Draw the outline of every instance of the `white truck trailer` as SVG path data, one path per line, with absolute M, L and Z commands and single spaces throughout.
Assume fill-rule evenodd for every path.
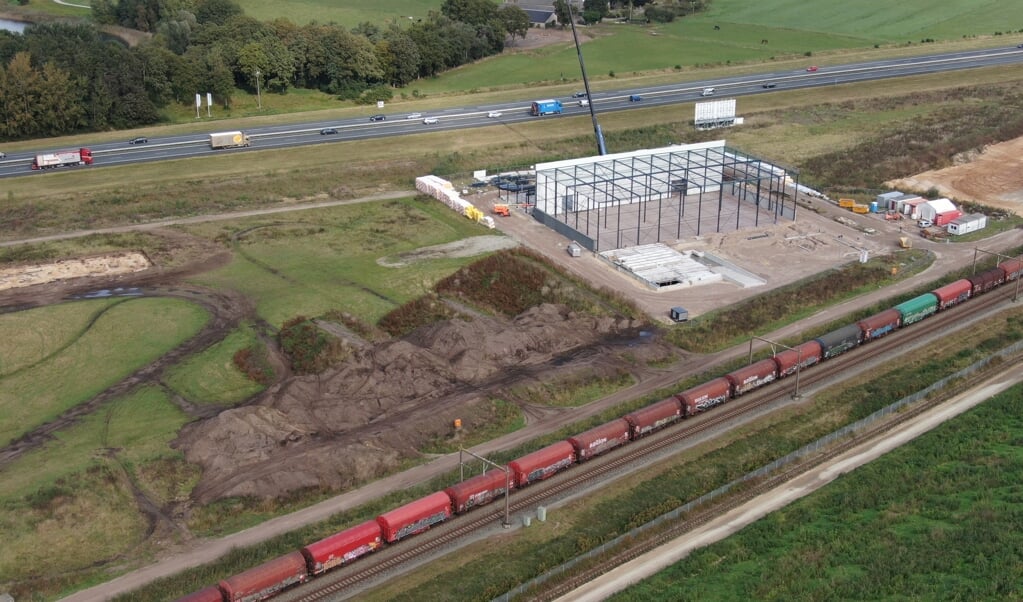
M 230 131 L 210 134 L 210 145 L 212 150 L 242 147 L 246 147 L 250 146 L 250 138 L 241 131 Z

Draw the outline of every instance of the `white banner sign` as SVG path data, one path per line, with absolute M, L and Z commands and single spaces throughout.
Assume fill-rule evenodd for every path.
M 195 97 L 196 101 L 196 106 L 197 108 L 201 107 L 201 96 L 198 92 Z
M 212 94 L 209 92 L 206 93 L 207 102 L 207 106 L 210 107 L 212 104 Z

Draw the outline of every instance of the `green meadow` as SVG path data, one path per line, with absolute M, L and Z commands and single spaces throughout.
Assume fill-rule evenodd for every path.
M 70 317 L 78 327 L 62 328 L 59 323 L 75 311 L 56 305 L 2 316 L 15 332 L 46 331 L 52 324 L 57 334 L 50 336 L 38 349 L 20 352 L 22 368 L 0 376 L 0 442 L 6 444 L 38 426 L 57 417 L 64 411 L 86 401 L 139 368 L 148 364 L 198 332 L 209 316 L 204 309 L 188 302 L 172 299 L 140 298 L 109 302 L 81 302 L 83 315 Z M 8 346 L 18 343 L 5 337 Z

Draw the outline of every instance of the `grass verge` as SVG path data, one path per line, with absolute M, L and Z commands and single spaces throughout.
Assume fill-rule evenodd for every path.
M 808 497 L 770 515 L 729 538 L 696 551 L 681 562 L 611 598 L 616 601 L 763 599 L 805 600 L 822 598 L 871 600 L 896 598 L 933 599 L 1005 600 L 1023 597 L 1023 573 L 1014 555 L 1004 552 L 1020 547 L 1019 526 L 1022 517 L 1019 482 L 1023 474 L 1023 421 L 1018 412 L 1023 386 L 1016 386 L 931 432 L 840 479 Z

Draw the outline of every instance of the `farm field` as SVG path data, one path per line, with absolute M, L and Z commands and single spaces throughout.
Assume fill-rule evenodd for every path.
M 1014 0 L 990 0 L 980 3 L 967 0 L 951 0 L 937 4 L 930 0 L 911 0 L 894 5 L 884 0 L 868 0 L 852 3 L 835 0 L 818 0 L 810 11 L 800 0 L 767 0 L 753 4 L 740 0 L 713 0 L 707 12 L 683 17 L 675 23 L 719 24 L 723 27 L 728 24 L 741 24 L 759 27 L 761 31 L 776 31 L 780 39 L 784 33 L 797 36 L 802 32 L 824 35 L 835 34 L 864 42 L 917 40 L 921 38 L 958 38 L 964 35 L 983 35 L 1006 30 L 1006 16 L 1019 9 Z M 264 21 L 283 16 L 297 23 L 317 22 L 336 22 L 352 28 L 363 21 L 383 25 L 408 23 L 408 16 L 422 18 L 431 10 L 439 10 L 441 2 L 422 0 L 386 0 L 382 3 L 359 0 L 340 5 L 322 0 L 291 0 L 283 4 L 266 0 L 240 0 L 239 4 L 248 15 Z
M 727 599 L 887 599 L 909 597 L 920 599 L 1008 600 L 1023 597 L 1023 573 L 1015 555 L 1006 551 L 1019 549 L 1020 479 L 1023 469 L 1023 420 L 1018 413 L 1023 387 L 1017 386 L 939 428 L 845 476 L 808 497 L 770 515 L 729 538 L 695 552 L 681 562 L 611 598 L 614 602 Z

